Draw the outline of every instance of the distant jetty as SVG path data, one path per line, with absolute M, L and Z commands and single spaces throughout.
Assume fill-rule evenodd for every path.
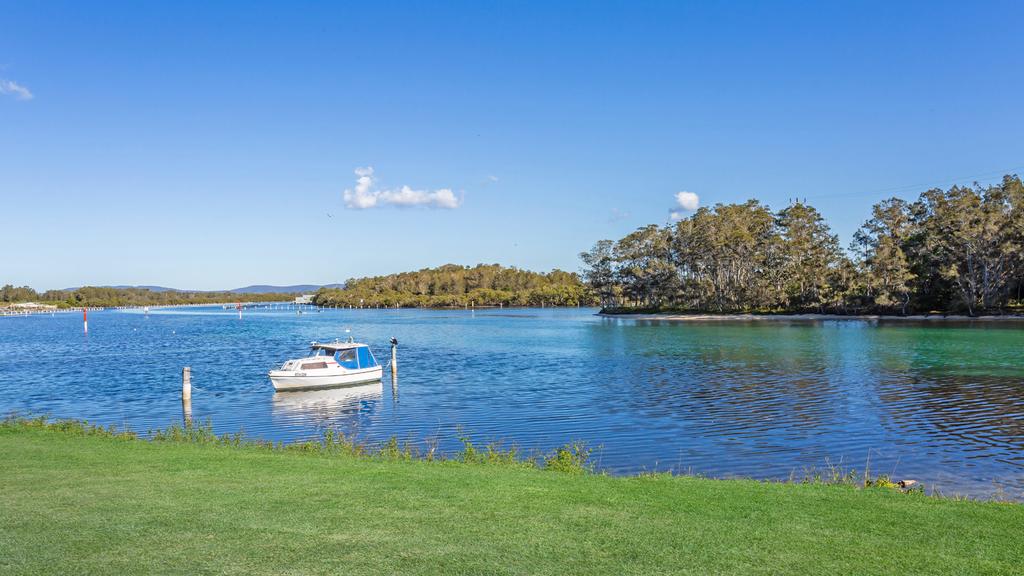
M 58 308 L 57 306 L 48 304 L 41 304 L 33 302 L 26 302 L 24 303 L 16 303 L 0 306 L 0 316 L 19 316 L 44 313 L 51 313 L 72 311 L 77 309 L 71 308 Z
M 293 302 L 283 301 L 271 301 L 261 302 L 248 301 L 244 302 L 222 302 L 175 304 L 126 305 L 118 306 L 87 306 L 61 307 L 54 305 L 29 302 L 0 305 L 0 316 L 25 316 L 41 314 L 49 314 L 73 312 L 80 312 L 85 309 L 91 311 L 114 310 L 151 310 L 175 308 L 220 307 L 240 308 L 246 310 L 282 305 L 297 305 Z

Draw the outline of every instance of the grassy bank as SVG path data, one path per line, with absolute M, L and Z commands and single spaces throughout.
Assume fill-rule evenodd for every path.
M 628 574 L 709 573 L 1012 574 L 1024 567 L 1024 506 L 941 499 L 883 489 L 665 477 L 615 478 L 592 474 L 572 474 L 512 465 L 492 465 L 356 456 L 341 443 L 336 451 L 271 450 L 257 447 L 174 441 L 143 441 L 21 423 L 0 424 L 0 454 L 4 460 L 3 489 L 0 493 L 0 574 L 226 573 L 237 574 Z

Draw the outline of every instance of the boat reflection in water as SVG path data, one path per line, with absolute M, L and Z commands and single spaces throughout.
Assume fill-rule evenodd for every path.
M 275 392 L 272 398 L 272 414 L 275 419 L 293 420 L 298 424 L 313 422 L 320 428 L 337 427 L 355 423 L 356 416 L 371 415 L 377 412 L 378 404 L 382 397 L 383 386 L 380 380 L 372 383 L 325 389 L 299 391 Z

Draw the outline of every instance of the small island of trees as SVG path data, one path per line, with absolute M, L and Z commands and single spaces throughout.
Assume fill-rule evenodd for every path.
M 1024 281 L 1024 187 L 1019 176 L 1005 176 L 999 185 L 927 190 L 914 203 L 892 197 L 873 206 L 870 219 L 858 230 L 847 253 L 818 210 L 803 202 L 796 202 L 777 212 L 756 201 L 703 208 L 670 226 L 648 225 L 617 241 L 603 240 L 580 256 L 584 264 L 583 277 L 608 311 L 763 312 L 810 312 L 848 314 L 876 313 L 904 315 L 914 313 L 1002 314 L 1020 307 Z
M 428 268 L 417 271 L 348 280 L 343 288 L 321 288 L 314 297 L 314 303 L 321 306 L 362 307 L 453 307 L 476 306 L 563 306 L 596 305 L 596 299 L 588 287 L 584 285 L 577 274 L 558 270 L 540 273 L 492 264 L 481 264 L 472 267 L 448 264 L 435 268 Z

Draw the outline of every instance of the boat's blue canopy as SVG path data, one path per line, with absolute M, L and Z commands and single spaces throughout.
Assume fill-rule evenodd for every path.
M 351 369 L 369 368 L 379 366 L 367 345 L 356 345 L 345 349 L 336 351 L 334 355 L 335 360 L 343 367 Z

